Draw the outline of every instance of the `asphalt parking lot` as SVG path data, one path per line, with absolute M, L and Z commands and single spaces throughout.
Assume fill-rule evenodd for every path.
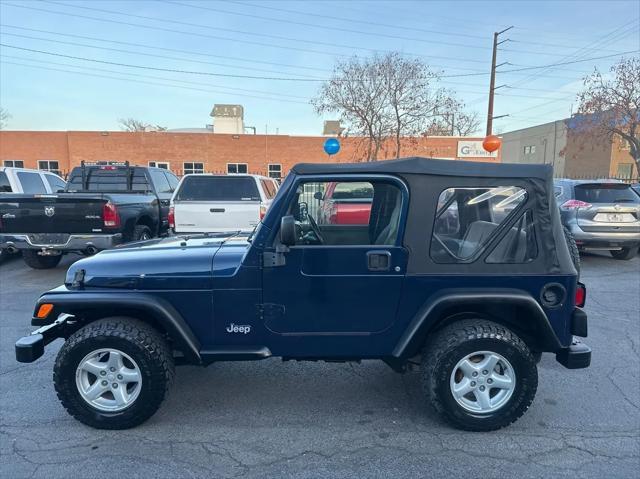
M 275 359 L 260 362 L 216 364 L 208 368 L 179 367 L 173 391 L 158 413 L 144 425 L 129 431 L 97 431 L 84 426 L 68 416 L 58 401 L 52 383 L 52 367 L 60 340 L 47 348 L 45 356 L 32 365 L 15 363 L 13 344 L 17 338 L 29 332 L 33 303 L 40 293 L 61 283 L 70 259 L 65 259 L 57 269 L 44 271 L 29 270 L 18 257 L 0 265 L 0 470 L 3 477 L 81 477 L 432 477 L 436 476 L 503 477 L 635 477 L 640 459 L 640 256 L 630 261 L 616 261 L 605 255 L 584 256 L 582 279 L 588 287 L 589 344 L 593 349 L 592 366 L 586 370 L 567 371 L 547 354 L 539 365 L 540 383 L 536 400 L 527 414 L 511 427 L 492 433 L 469 433 L 452 430 L 424 405 L 418 374 L 398 375 L 381 363 L 343 364 L 281 362 Z

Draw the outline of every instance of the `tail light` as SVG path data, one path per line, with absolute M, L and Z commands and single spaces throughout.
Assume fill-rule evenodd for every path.
M 261 221 L 264 217 L 265 217 L 267 209 L 267 208 L 265 205 L 261 204 L 260 207 L 259 217 Z
M 574 199 L 572 199 L 567 201 L 561 205 L 561 208 L 565 209 L 570 210 L 581 208 L 587 209 L 593 206 L 592 205 L 592 204 L 582 201 Z
M 168 219 L 169 227 L 175 229 L 175 211 L 173 206 L 171 206 L 168 213 Z
M 584 307 L 586 300 L 586 288 L 584 284 L 579 282 L 578 282 L 576 287 L 575 296 L 575 305 L 578 307 Z
M 103 213 L 102 213 L 104 225 L 106 227 L 120 227 L 120 217 L 118 213 L 117 208 L 112 202 L 106 202 L 103 207 Z

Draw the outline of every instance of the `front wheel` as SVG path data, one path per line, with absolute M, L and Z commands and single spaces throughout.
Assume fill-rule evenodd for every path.
M 59 399 L 70 414 L 84 424 L 101 429 L 127 429 L 141 424 L 156 412 L 166 395 L 174 374 L 173 358 L 167 342 L 159 332 L 144 322 L 130 318 L 114 317 L 93 322 L 74 333 L 64 344 L 58 354 L 54 368 L 54 383 Z
M 619 250 L 610 250 L 610 253 L 614 259 L 621 260 L 630 260 L 635 257 L 638 252 L 638 247 L 626 247 Z
M 441 414 L 448 422 L 460 429 L 474 431 L 487 431 L 499 429 L 516 421 L 530 406 L 536 393 L 538 378 L 535 358 L 522 340 L 506 327 L 487 320 L 463 320 L 439 330 L 426 347 L 423 357 L 423 378 L 425 389 L 435 410 Z

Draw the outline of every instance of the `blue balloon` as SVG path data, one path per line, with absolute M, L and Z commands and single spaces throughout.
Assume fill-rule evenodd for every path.
M 340 148 L 340 144 L 338 140 L 335 138 L 330 138 L 325 141 L 324 146 L 324 151 L 329 155 L 333 155 L 339 152 Z

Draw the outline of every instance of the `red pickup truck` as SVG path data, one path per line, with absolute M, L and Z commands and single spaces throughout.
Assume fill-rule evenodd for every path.
M 370 182 L 332 182 L 327 185 L 319 215 L 320 223 L 325 224 L 341 224 L 360 225 L 369 224 L 369 220 L 373 196 L 373 188 Z

